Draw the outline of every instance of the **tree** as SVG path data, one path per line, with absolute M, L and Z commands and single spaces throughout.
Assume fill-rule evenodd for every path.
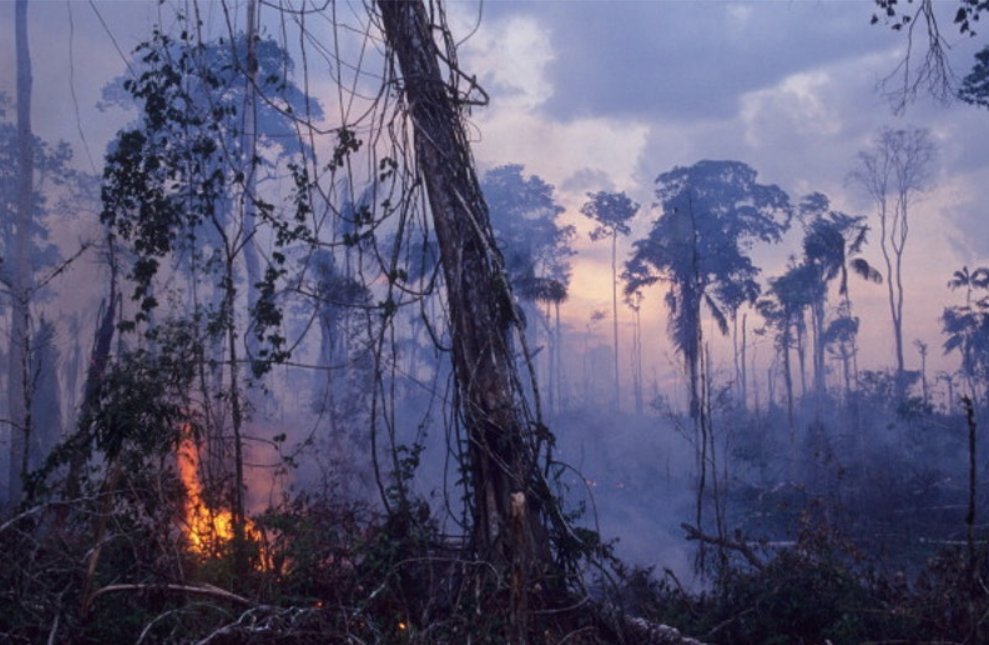
M 757 302 L 756 308 L 766 321 L 767 326 L 775 330 L 774 343 L 783 360 L 783 374 L 787 400 L 787 418 L 791 436 L 791 442 L 794 441 L 794 392 L 790 351 L 796 345 L 801 364 L 801 375 L 803 379 L 803 341 L 806 331 L 806 325 L 804 312 L 810 305 L 815 296 L 813 285 L 817 284 L 813 278 L 812 270 L 806 265 L 794 263 L 791 259 L 791 265 L 783 275 L 769 280 L 769 289 L 766 297 Z
M 531 346 L 535 346 L 540 322 L 546 330 L 551 348 L 548 373 L 552 376 L 549 386 L 551 395 L 559 384 L 559 364 L 560 326 L 553 333 L 548 313 L 544 316 L 536 305 L 540 303 L 558 307 L 566 298 L 571 274 L 570 259 L 574 253 L 571 243 L 576 231 L 573 226 L 560 226 L 556 221 L 564 210 L 555 200 L 552 187 L 537 175 L 525 176 L 522 165 L 506 165 L 487 170 L 480 183 L 488 207 L 497 245 L 503 256 L 514 295 L 519 299 L 525 314 L 526 332 Z M 558 392 L 553 398 L 559 400 Z
M 359 369 L 367 363 L 367 351 L 352 351 L 352 346 L 357 344 L 347 324 L 372 304 L 371 292 L 360 282 L 346 275 L 339 268 L 331 250 L 319 248 L 311 257 L 311 270 L 307 272 L 309 283 L 305 288 L 315 310 L 319 335 L 318 369 L 313 376 L 313 411 L 327 420 L 335 479 L 343 494 L 356 498 L 361 487 L 366 464 L 359 459 L 359 453 L 367 450 L 367 437 L 357 431 L 368 420 L 361 413 L 368 396 L 368 369 Z
M 298 110 L 310 113 L 318 109 L 285 77 L 292 65 L 284 50 L 273 41 L 244 36 L 232 37 L 230 42 L 199 43 L 185 30 L 177 40 L 156 29 L 150 40 L 137 47 L 140 75 L 109 86 L 103 94 L 108 101 L 122 102 L 122 90 L 141 108 L 137 122 L 121 131 L 111 145 L 104 171 L 102 223 L 127 246 L 132 258 L 129 274 L 139 310 L 127 328 L 143 323 L 150 334 L 154 332 L 151 315 L 159 305 L 155 279 L 163 262 L 184 270 L 193 319 L 212 344 L 213 354 L 200 362 L 200 370 L 214 369 L 213 392 L 204 375 L 200 378 L 211 459 L 225 466 L 228 458 L 234 474 L 229 492 L 233 516 L 235 562 L 240 569 L 247 564 L 242 552 L 245 520 L 244 425 L 251 411 L 242 380 L 243 361 L 239 341 L 247 337 L 248 357 L 254 377 L 260 377 L 274 363 L 288 357 L 280 327 L 282 317 L 275 284 L 287 274 L 285 247 L 301 240 L 313 241 L 307 225 L 308 200 L 301 196 L 309 187 L 304 161 L 309 151 L 297 138 L 289 115 Z M 254 173 L 261 167 L 274 167 L 274 158 L 288 157 L 295 189 L 289 215 L 259 197 Z M 262 275 L 250 258 L 258 232 L 254 216 L 265 221 L 273 247 Z M 238 267 L 243 262 L 253 283 L 248 286 L 249 324 L 239 317 Z M 266 92 L 266 100 L 254 107 L 254 91 Z M 260 137 L 269 156 L 258 153 Z
M 977 61 L 970 73 L 963 79 L 963 83 L 957 94 L 963 102 L 989 109 L 989 45 L 975 55 Z
M 641 291 L 637 290 L 632 293 L 624 293 L 623 298 L 626 305 L 633 311 L 634 317 L 632 344 L 632 372 L 635 409 L 637 415 L 643 415 L 643 380 L 642 355 L 642 343 L 641 310 L 644 297 Z
M 250 311 L 256 311 L 259 301 L 258 285 L 261 281 L 260 262 L 257 248 L 256 199 L 260 159 L 258 155 L 259 127 L 257 90 L 260 70 L 257 48 L 260 39 L 257 33 L 258 6 L 255 0 L 248 0 L 246 8 L 247 17 L 245 33 L 243 37 L 245 51 L 243 73 L 244 91 L 243 122 L 239 129 L 241 134 L 239 162 L 239 172 L 244 174 L 243 184 L 244 189 L 240 195 L 238 206 L 242 214 L 244 243 L 243 254 L 247 285 L 247 303 Z M 250 358 L 259 354 L 257 334 L 247 334 L 247 353 Z M 235 44 L 233 55 L 234 60 L 240 62 Z M 231 32 L 231 42 L 236 43 L 237 37 Z
M 39 447 L 49 444 L 38 433 L 52 437 L 53 428 L 39 427 L 33 411 L 37 406 L 32 402 L 39 381 L 32 377 L 32 363 L 38 359 L 33 350 L 48 351 L 44 348 L 32 347 L 32 307 L 53 277 L 58 274 L 59 251 L 49 240 L 44 217 L 53 207 L 39 189 L 43 185 L 65 188 L 67 194 L 79 185 L 83 176 L 70 170 L 71 150 L 67 144 L 49 145 L 33 134 L 31 122 L 32 102 L 32 73 L 27 27 L 27 0 L 18 0 L 15 5 L 16 97 L 16 119 L 13 125 L 5 120 L 7 99 L 0 94 L 0 160 L 0 282 L 9 305 L 8 344 L 6 349 L 7 424 L 9 428 L 8 504 L 16 507 L 22 500 L 23 478 L 37 462 Z M 78 209 L 84 201 L 81 197 L 74 206 Z M 48 275 L 38 275 L 48 268 Z
M 848 282 L 849 269 L 864 279 L 879 284 L 882 280 L 881 276 L 864 258 L 856 257 L 866 242 L 867 227 L 862 216 L 852 216 L 830 209 L 830 200 L 822 193 L 813 193 L 803 198 L 799 208 L 805 229 L 803 244 L 803 262 L 808 268 L 806 288 L 812 292 L 809 301 L 814 335 L 813 360 L 815 393 L 819 400 L 825 393 L 825 352 L 829 339 L 849 330 L 848 323 L 838 321 L 843 317 L 851 316 L 851 304 Z M 826 303 L 830 282 L 840 277 L 838 290 L 842 301 L 839 307 L 839 319 L 833 320 L 831 325 L 838 326 L 825 328 Z M 848 384 L 848 365 L 845 361 L 845 379 Z
M 666 300 L 670 314 L 670 335 L 679 353 L 683 356 L 687 373 L 691 417 L 696 418 L 700 415 L 699 380 L 698 372 L 702 339 L 701 308 L 704 303 L 724 334 L 727 330 L 727 320 L 723 310 L 724 302 L 754 301 L 760 290 L 755 278 L 759 272 L 746 253 L 755 241 L 778 242 L 789 224 L 791 209 L 787 195 L 777 186 L 757 184 L 755 171 L 743 163 L 731 161 L 701 161 L 690 167 L 678 167 L 657 177 L 656 195 L 663 210 L 647 237 L 634 242 L 634 251 L 625 268 L 627 294 L 660 281 L 668 285 Z
M 573 253 L 568 244 L 573 227 L 561 227 L 555 222 L 564 209 L 555 202 L 553 187 L 536 175 L 524 176 L 524 167 L 520 165 L 506 165 L 491 169 L 484 173 L 480 183 L 484 197 L 489 206 L 491 224 L 506 265 L 514 292 L 523 302 L 532 302 L 538 299 L 547 281 L 560 278 L 569 272 L 568 257 Z
M 989 395 L 989 301 L 984 297 L 973 302 L 973 291 L 989 291 L 989 268 L 980 268 L 970 271 L 967 266 L 954 273 L 947 285 L 953 290 L 966 289 L 965 304 L 946 307 L 941 318 L 943 334 L 947 336 L 943 348 L 945 354 L 957 351 L 961 356 L 961 370 L 973 400 L 980 401 Z M 977 386 L 980 382 L 986 390 L 980 392 Z M 949 400 L 949 408 L 955 403 Z
M 519 404 L 518 376 L 509 335 L 520 325 L 504 261 L 498 252 L 485 200 L 473 168 L 460 105 L 445 83 L 438 63 L 443 55 L 433 37 L 429 16 L 423 3 L 379 0 L 378 7 L 391 58 L 404 81 L 396 84 L 413 126 L 415 156 L 424 178 L 439 247 L 448 301 L 455 380 L 463 422 L 468 436 L 468 471 L 471 485 L 472 539 L 477 552 L 510 582 L 509 634 L 514 642 L 528 640 L 528 591 L 551 567 L 550 544 L 544 522 L 553 516 L 553 500 L 548 496 L 537 461 L 546 436 L 535 428 Z M 455 60 L 454 52 L 448 52 L 444 60 Z
M 702 304 L 706 306 L 723 334 L 728 332 L 728 324 L 724 309 L 745 301 L 754 302 L 760 291 L 756 278 L 759 271 L 746 253 L 755 241 L 778 242 L 789 225 L 792 212 L 788 196 L 778 186 L 757 184 L 755 170 L 741 162 L 704 160 L 689 167 L 678 167 L 657 177 L 655 193 L 662 207 L 662 214 L 655 222 L 647 237 L 634 242 L 634 251 L 625 268 L 626 294 L 661 281 L 669 286 L 665 298 L 669 311 L 669 332 L 674 345 L 683 358 L 687 377 L 689 408 L 698 448 L 698 466 L 697 525 L 701 525 L 702 505 L 711 439 L 701 389 L 706 378 L 702 370 L 703 335 L 701 321 Z
M 935 148 L 926 129 L 915 128 L 894 130 L 884 127 L 875 138 L 872 148 L 859 153 L 856 168 L 848 175 L 851 181 L 861 187 L 874 203 L 880 227 L 880 245 L 885 265 L 885 277 L 895 345 L 897 394 L 902 398 L 906 389 L 903 334 L 904 290 L 902 271 L 904 254 L 909 234 L 909 214 L 911 205 L 918 195 L 929 188 L 932 178 Z
M 921 376 L 922 392 L 922 399 L 925 406 L 929 405 L 929 393 L 926 368 L 927 366 L 926 362 L 928 351 L 928 345 L 919 339 L 915 339 L 914 344 L 921 358 L 921 368 L 920 372 Z
M 946 53 L 952 47 L 941 32 L 937 7 L 943 7 L 944 3 L 935 4 L 933 0 L 892 0 L 873 0 L 879 10 L 872 15 L 871 21 L 874 25 L 881 21 L 893 30 L 906 34 L 906 52 L 899 64 L 880 84 L 890 98 L 894 112 L 902 112 L 919 94 L 926 93 L 939 101 L 947 101 L 956 94 L 954 74 Z M 975 28 L 982 14 L 989 11 L 989 3 L 984 0 L 959 0 L 953 11 L 953 21 L 961 35 L 976 36 Z M 957 95 L 967 103 L 986 95 L 978 87 L 984 73 L 982 53 L 977 56 L 977 63 Z M 921 56 L 916 51 L 918 39 L 915 32 L 919 26 L 926 36 L 926 49 Z
M 581 206 L 581 213 L 595 221 L 597 225 L 590 234 L 592 240 L 611 238 L 612 254 L 612 285 L 613 307 L 612 313 L 613 323 L 614 378 L 614 407 L 617 411 L 620 407 L 620 398 L 618 312 L 617 242 L 619 235 L 626 236 L 632 232 L 628 225 L 639 209 L 639 205 L 623 193 L 609 193 L 601 191 L 587 194 L 590 200 Z
M 34 202 L 33 176 L 34 172 L 34 150 L 31 128 L 31 96 L 32 84 L 30 56 L 27 33 L 27 0 L 18 0 L 15 5 L 15 43 L 17 66 L 17 197 L 15 216 L 15 237 L 11 255 L 10 288 L 12 296 L 12 313 L 8 362 L 8 403 L 11 427 L 10 454 L 9 502 L 13 507 L 21 502 L 22 477 L 26 470 L 31 424 L 29 414 L 28 389 L 29 295 L 32 285 L 28 254 Z

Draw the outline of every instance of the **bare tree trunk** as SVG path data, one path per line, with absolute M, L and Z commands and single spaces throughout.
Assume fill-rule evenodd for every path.
M 257 29 L 257 6 L 255 0 L 248 0 L 247 6 L 246 47 L 246 72 L 244 116 L 244 125 L 242 134 L 241 161 L 246 166 L 243 199 L 243 230 L 244 240 L 243 247 L 249 311 L 253 312 L 258 302 L 258 284 L 261 279 L 260 264 L 255 240 L 256 228 L 256 210 L 254 201 L 257 181 L 257 141 L 256 86 L 258 71 L 258 63 L 256 51 Z M 247 333 L 246 340 L 249 358 L 257 358 L 257 341 L 254 333 Z
M 547 410 L 551 416 L 555 414 L 557 408 L 555 396 L 555 370 L 557 346 L 557 341 L 552 324 L 552 303 L 547 300 L 545 315 L 545 328 L 547 340 L 548 352 L 548 358 L 547 362 L 548 368 L 546 372 L 547 396 Z
M 926 364 L 927 346 L 919 341 L 917 341 L 919 350 L 921 357 L 921 378 L 923 402 L 926 407 L 929 403 L 929 389 L 926 374 Z
M 784 342 L 782 349 L 783 359 L 784 381 L 787 399 L 787 415 L 791 444 L 794 442 L 794 402 L 793 383 L 790 356 L 790 345 L 788 337 Z
M 812 322 L 814 334 L 813 357 L 815 412 L 819 413 L 827 388 L 825 360 L 824 331 L 825 304 L 823 297 L 812 304 Z
M 850 364 L 851 356 L 851 352 L 844 342 L 841 346 L 841 355 L 843 374 L 845 399 L 846 403 L 850 400 L 851 394 L 851 368 Z
M 760 410 L 760 388 L 758 380 L 757 360 L 757 348 L 753 348 L 751 363 L 751 368 L 752 380 L 751 389 L 753 396 L 753 409 L 756 414 L 758 414 Z
M 774 377 L 774 369 L 771 365 L 767 370 L 767 412 L 771 412 L 776 404 L 776 383 Z
M 806 325 L 804 312 L 800 311 L 798 320 L 796 342 L 801 390 L 801 399 L 805 398 L 807 394 L 806 363 Z
M 445 278 L 449 308 L 455 378 L 469 442 L 468 463 L 472 486 L 473 538 L 478 554 L 505 574 L 511 585 L 511 636 L 515 642 L 525 641 L 528 588 L 550 560 L 548 541 L 541 520 L 547 499 L 536 483 L 538 443 L 533 441 L 517 400 L 521 393 L 511 349 L 510 330 L 519 321 L 500 253 L 496 249 L 486 205 L 478 183 L 459 108 L 440 71 L 438 50 L 423 2 L 378 0 L 385 35 L 404 80 L 403 88 L 414 131 L 414 152 L 425 180 Z
M 738 323 L 737 310 L 732 311 L 732 326 L 731 335 L 734 375 L 734 384 L 735 396 L 742 401 L 742 396 L 741 392 L 742 388 L 741 379 L 740 354 L 739 339 L 739 328 Z
M 555 358 L 556 359 L 554 383 L 557 390 L 556 398 L 557 404 L 557 413 L 560 414 L 564 410 L 563 399 L 564 389 L 562 363 L 563 341 L 560 311 L 560 300 L 555 301 L 555 321 L 557 349 Z
M 31 430 L 28 379 L 29 305 L 32 282 L 30 267 L 30 227 L 32 223 L 34 155 L 31 110 L 32 74 L 27 29 L 27 0 L 17 0 L 15 7 L 15 42 L 17 66 L 17 136 L 18 158 L 17 205 L 15 224 L 14 247 L 11 251 L 11 289 L 12 297 L 8 375 L 8 405 L 11 427 L 8 501 L 11 507 L 19 506 L 23 492 L 23 478 L 26 469 Z
M 636 306 L 635 310 L 633 359 L 635 410 L 637 415 L 641 416 L 643 413 L 643 385 L 642 352 L 641 317 L 641 306 Z
M 748 394 L 747 361 L 747 314 L 743 314 L 742 321 L 742 326 L 741 335 L 742 333 L 740 352 L 741 352 L 740 361 L 740 376 L 741 382 L 740 395 L 742 406 L 744 410 L 748 410 Z
M 860 153 L 858 166 L 849 176 L 862 186 L 876 203 L 880 224 L 880 246 L 885 264 L 888 295 L 894 337 L 897 366 L 895 386 L 898 399 L 906 395 L 906 379 L 902 331 L 904 300 L 904 288 L 902 280 L 902 259 L 909 232 L 908 209 L 911 194 L 928 189 L 935 151 L 927 130 L 913 128 L 908 130 L 881 129 L 871 150 Z M 890 209 L 890 184 L 895 190 L 896 201 Z
M 618 310 L 617 301 L 617 231 L 612 231 L 612 278 L 613 312 L 613 331 L 614 353 L 614 411 L 620 411 L 620 387 L 619 364 Z
M 232 514 L 234 569 L 237 573 L 247 572 L 247 560 L 245 538 L 245 514 L 244 491 L 245 486 L 243 426 L 244 420 L 243 399 L 240 389 L 239 359 L 236 347 L 237 335 L 235 315 L 236 291 L 234 269 L 234 257 L 228 244 L 226 250 L 225 272 L 222 282 L 222 288 L 224 292 L 223 316 L 225 327 L 229 367 L 229 389 L 226 394 L 229 399 L 233 440 L 234 462 L 233 502 Z

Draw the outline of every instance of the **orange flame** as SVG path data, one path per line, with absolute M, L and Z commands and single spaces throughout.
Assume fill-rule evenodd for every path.
M 185 532 L 191 552 L 204 557 L 215 557 L 221 553 L 224 547 L 234 539 L 234 522 L 233 513 L 227 509 L 212 510 L 203 502 L 203 490 L 199 475 L 199 449 L 192 437 L 191 427 L 187 424 L 183 427 L 177 460 L 180 478 L 186 492 L 186 499 L 184 508 Z M 263 571 L 271 568 L 269 558 L 263 548 L 263 535 L 249 518 L 245 518 L 244 534 L 247 541 L 262 547 L 260 553 L 260 558 L 256 568 Z

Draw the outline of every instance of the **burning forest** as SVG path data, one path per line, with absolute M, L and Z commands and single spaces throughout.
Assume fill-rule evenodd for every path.
M 989 155 L 979 141 L 989 104 L 989 51 L 980 27 L 989 5 L 965 0 L 780 5 L 754 2 L 443 3 L 438 0 L 197 0 L 67 3 L 15 0 L 0 5 L 0 148 L 0 639 L 12 643 L 718 643 L 989 642 L 989 497 L 984 470 L 989 456 L 989 233 L 982 214 L 989 195 Z

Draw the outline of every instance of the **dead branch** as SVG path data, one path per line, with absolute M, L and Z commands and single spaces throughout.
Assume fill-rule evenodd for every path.
M 106 594 L 127 591 L 163 591 L 195 594 L 209 596 L 226 600 L 248 607 L 254 607 L 255 603 L 244 597 L 223 589 L 210 585 L 195 586 L 174 584 L 155 585 L 149 584 L 114 584 L 99 589 L 93 592 L 89 599 L 91 604 L 99 597 Z
M 696 541 L 717 546 L 738 552 L 754 567 L 759 570 L 763 569 L 765 564 L 745 541 L 741 539 L 740 534 L 736 534 L 736 539 L 718 537 L 709 535 L 686 523 L 682 523 L 681 526 L 686 533 L 687 540 Z

